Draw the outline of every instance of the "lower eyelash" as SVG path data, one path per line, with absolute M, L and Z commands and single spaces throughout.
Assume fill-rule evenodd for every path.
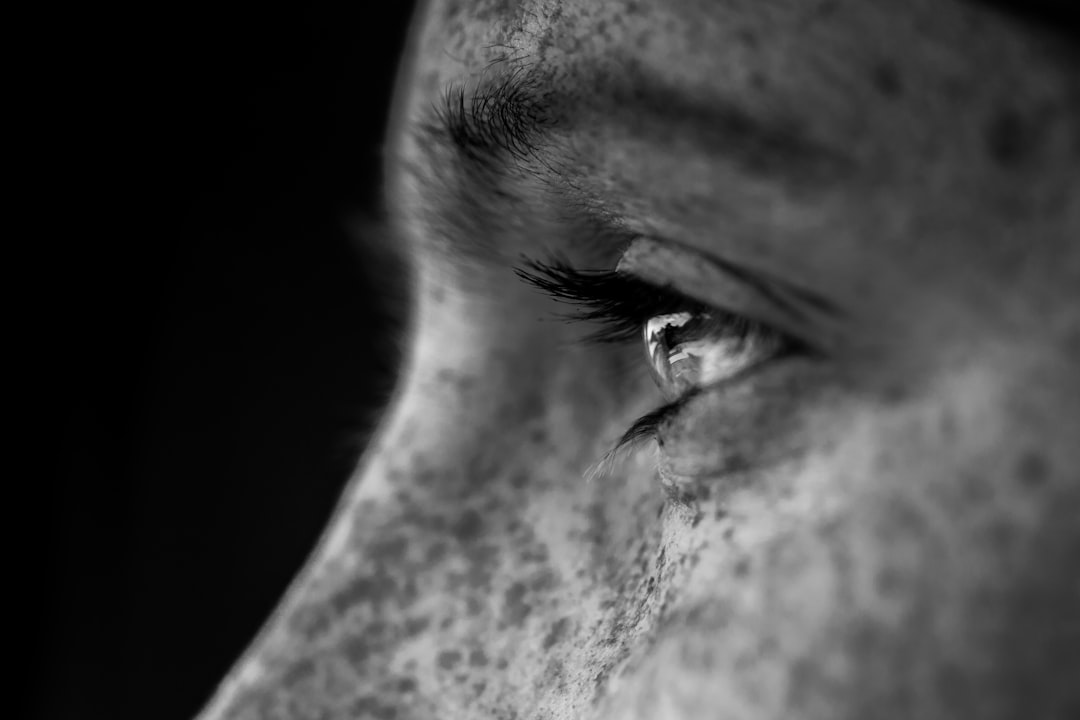
M 635 420 L 623 434 L 609 453 L 616 453 L 622 450 L 632 448 L 641 442 L 657 438 L 657 433 L 664 422 L 678 413 L 694 396 L 698 394 L 699 390 L 691 390 L 676 400 L 660 407 Z
M 680 412 L 685 405 L 698 391 L 692 391 L 677 400 L 662 406 L 635 420 L 614 445 L 604 453 L 600 460 L 586 471 L 585 478 L 590 481 L 604 476 L 610 471 L 620 453 L 631 451 L 637 448 L 641 443 L 659 439 L 658 433 L 660 428 L 667 420 Z

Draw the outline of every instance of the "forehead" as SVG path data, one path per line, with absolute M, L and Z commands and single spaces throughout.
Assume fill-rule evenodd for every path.
M 1030 43 L 1016 25 L 971 3 L 826 0 L 616 0 L 600 3 L 583 0 L 463 0 L 426 0 L 418 14 L 427 24 L 424 40 L 415 47 L 427 70 L 442 69 L 429 79 L 437 83 L 456 73 L 481 73 L 496 61 L 527 61 L 557 72 L 560 80 L 579 89 L 599 90 L 604 80 L 630 72 L 654 75 L 678 89 L 745 96 L 768 76 L 771 85 L 786 75 L 790 88 L 812 79 L 815 92 L 856 93 L 867 80 L 885 97 L 904 93 L 903 72 L 922 66 L 954 83 L 953 90 L 976 75 L 1003 87 L 1025 73 L 1039 43 Z M 995 60 L 993 78 L 976 63 Z M 807 107 L 814 114 L 837 108 Z M 927 78 L 908 77 L 909 84 Z
M 422 124 L 450 85 L 471 93 L 515 73 L 526 73 L 540 101 L 568 125 L 553 163 L 594 202 L 638 231 L 780 270 L 816 276 L 838 290 L 840 302 L 891 305 L 899 298 L 930 298 L 938 308 L 954 300 L 971 311 L 1003 315 L 984 301 L 1005 281 L 1017 288 L 1017 258 L 1034 265 L 1031 286 L 1017 295 L 1059 294 L 1069 285 L 1061 258 L 1076 253 L 1071 237 L 1077 214 L 1077 113 L 1074 83 L 1034 35 L 978 5 L 956 2 L 643 0 L 635 2 L 432 2 L 419 14 L 422 22 L 398 108 L 413 125 Z M 798 169 L 798 151 L 827 159 L 788 183 L 783 173 L 755 174 L 752 170 Z M 423 152 L 405 140 L 402 153 Z M 425 155 L 416 166 L 435 164 Z M 1030 237 L 1042 239 L 1033 253 Z

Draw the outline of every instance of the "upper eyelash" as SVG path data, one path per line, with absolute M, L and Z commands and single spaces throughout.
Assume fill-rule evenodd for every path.
M 515 274 L 524 281 L 560 301 L 578 306 L 580 311 L 565 317 L 577 321 L 598 321 L 606 326 L 587 337 L 594 342 L 612 342 L 635 341 L 640 339 L 643 324 L 654 316 L 681 311 L 707 313 L 729 325 L 737 332 L 746 332 L 750 326 L 750 320 L 696 302 L 670 289 L 652 284 L 625 273 L 609 270 L 583 270 L 575 268 L 559 258 L 543 261 L 525 258 L 522 267 L 514 268 Z

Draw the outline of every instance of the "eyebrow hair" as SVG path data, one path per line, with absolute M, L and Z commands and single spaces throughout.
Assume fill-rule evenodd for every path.
M 606 123 L 648 140 L 692 136 L 705 152 L 727 159 L 746 173 L 811 190 L 845 173 L 853 163 L 850 157 L 805 137 L 796 118 L 757 118 L 736 105 L 718 100 L 704 101 L 673 88 L 641 79 L 635 84 L 608 83 L 603 94 L 583 95 L 559 87 L 525 64 L 482 81 L 471 94 L 464 84 L 451 85 L 429 119 L 421 124 L 421 133 L 428 138 L 447 141 L 468 165 L 485 175 L 505 169 L 523 170 L 535 174 L 537 165 L 565 181 L 567 172 L 558 167 L 568 159 L 551 157 L 552 140 L 557 131 L 571 131 L 587 122 Z M 665 132 L 648 132 L 661 127 Z
M 463 83 L 450 85 L 434 113 L 435 121 L 424 124 L 425 134 L 446 137 L 460 154 L 479 169 L 494 170 L 504 165 L 508 159 L 516 163 L 526 163 L 537 159 L 538 146 L 545 129 L 554 126 L 552 118 L 540 101 L 536 76 L 522 65 L 485 83 L 470 94 Z
M 535 201 L 534 195 L 523 195 L 520 183 L 506 181 L 514 176 L 530 179 L 562 199 L 572 227 L 588 227 L 588 231 L 575 236 L 576 247 L 585 256 L 607 261 L 613 248 L 629 242 L 618 211 L 612 212 L 604 192 L 587 189 L 587 164 L 575 164 L 574 130 L 605 123 L 634 138 L 658 143 L 660 153 L 666 138 L 692 136 L 692 147 L 735 166 L 737 172 L 771 182 L 803 197 L 825 191 L 852 173 L 853 159 L 809 139 L 798 130 L 798 122 L 754 117 L 742 109 L 718 100 L 708 102 L 660 83 L 617 81 L 601 84 L 603 91 L 589 95 L 570 89 L 527 61 L 492 71 L 476 83 L 452 82 L 426 115 L 421 116 L 411 129 L 415 141 L 430 154 L 432 190 L 443 197 L 438 215 L 443 229 L 427 235 L 430 248 L 453 261 L 505 264 L 510 260 L 474 226 L 480 217 L 492 217 L 492 200 L 501 199 L 527 205 Z M 446 172 L 461 173 L 456 180 Z

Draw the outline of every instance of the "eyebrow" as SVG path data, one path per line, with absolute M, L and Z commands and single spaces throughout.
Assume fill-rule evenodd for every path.
M 806 136 L 804 125 L 796 118 L 757 117 L 737 105 L 713 98 L 706 101 L 680 90 L 639 77 L 633 85 L 608 82 L 603 93 L 586 94 L 565 89 L 527 66 L 519 66 L 484 80 L 471 93 L 464 84 L 451 85 L 431 116 L 420 124 L 420 135 L 452 146 L 469 167 L 484 176 L 511 168 L 536 174 L 538 168 L 564 180 L 571 171 L 567 159 L 554 152 L 554 135 L 603 124 L 619 129 L 630 136 L 658 144 L 668 137 L 689 137 L 702 152 L 728 162 L 747 174 L 811 192 L 848 175 L 854 163 L 851 158 Z
M 463 83 L 450 85 L 433 113 L 420 127 L 421 135 L 452 147 L 481 183 L 497 194 L 506 192 L 498 186 L 498 175 L 510 167 L 536 176 L 538 164 L 559 177 L 564 173 L 544 155 L 551 134 L 563 128 L 571 128 L 581 117 L 565 109 L 573 105 L 571 96 L 546 85 L 526 67 L 520 66 L 480 84 L 471 94 Z M 807 182 L 820 179 L 823 172 L 832 173 L 851 164 L 849 160 L 794 133 L 789 127 L 761 122 L 730 106 L 696 104 L 670 90 L 659 86 L 633 92 L 633 100 L 653 116 L 653 122 L 699 124 L 707 149 L 726 155 L 750 173 L 783 180 Z M 707 252 L 709 259 L 737 280 L 753 288 L 794 317 L 805 317 L 803 308 L 827 315 L 839 315 L 838 308 L 821 296 L 774 278 L 769 278 Z M 466 245 L 486 257 L 488 249 L 473 237 Z M 615 92 L 610 100 L 617 103 L 623 94 Z
M 522 66 L 481 84 L 471 94 L 464 83 L 451 84 L 444 94 L 441 104 L 434 109 L 434 117 L 421 125 L 421 132 L 428 137 L 439 140 L 449 140 L 450 145 L 477 170 L 488 171 L 537 161 L 541 143 L 556 123 L 549 104 L 541 102 L 536 76 Z

